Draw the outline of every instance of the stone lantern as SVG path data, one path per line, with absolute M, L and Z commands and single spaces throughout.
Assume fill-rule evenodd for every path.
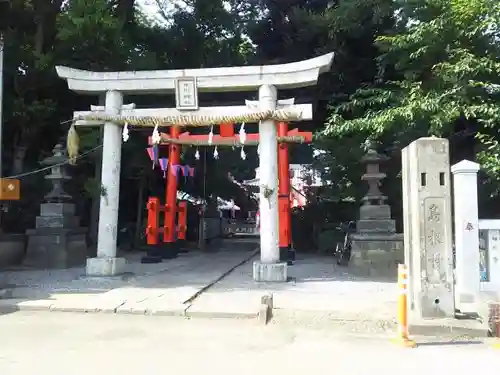
M 395 232 L 395 222 L 391 218 L 391 213 L 390 206 L 386 204 L 387 198 L 380 190 L 381 182 L 387 175 L 380 171 L 380 165 L 389 159 L 387 156 L 378 154 L 375 150 L 369 149 L 366 155 L 360 160 L 366 167 L 366 173 L 360 178 L 368 183 L 368 193 L 362 198 L 363 204 L 360 208 L 360 219 L 358 223 L 357 229 L 362 232 L 367 231 L 369 232 L 374 230 L 381 229 L 388 232 Z
M 40 164 L 46 166 L 51 166 L 50 171 L 51 173 L 45 176 L 45 179 L 51 182 L 52 186 L 52 190 L 45 196 L 46 204 L 53 203 L 58 203 L 69 202 L 72 197 L 64 191 L 64 182 L 71 180 L 70 176 L 66 174 L 65 168 L 65 164 L 67 160 L 66 152 L 60 144 L 57 144 L 53 150 L 53 155 L 44 159 Z
M 27 231 L 28 239 L 27 252 L 24 265 L 40 268 L 67 268 L 84 264 L 87 257 L 86 228 L 80 227 L 79 217 L 75 215 L 75 204 L 71 202 L 72 197 L 64 191 L 64 183 L 72 179 L 65 171 L 67 159 L 66 152 L 61 144 L 57 144 L 53 150 L 53 155 L 43 160 L 41 164 L 47 166 L 51 166 L 49 174 L 44 177 L 51 183 L 51 191 L 45 196 L 45 200 L 40 206 L 40 215 L 36 217 L 35 228 Z
M 371 275 L 376 274 L 382 275 L 395 274 L 398 262 L 403 262 L 404 257 L 403 248 L 403 235 L 396 233 L 395 221 L 391 217 L 391 207 L 386 203 L 387 198 L 380 190 L 381 182 L 387 175 L 380 171 L 380 165 L 389 160 L 387 156 L 379 154 L 371 147 L 361 161 L 366 167 L 366 173 L 360 178 L 368 183 L 368 191 L 363 198 L 356 227 L 356 233 L 351 235 L 352 245 L 351 263 Z

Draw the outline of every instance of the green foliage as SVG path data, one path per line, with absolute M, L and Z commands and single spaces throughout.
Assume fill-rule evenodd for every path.
M 477 137 L 483 146 L 478 159 L 492 175 L 499 177 L 498 145 L 500 113 L 500 48 L 499 44 L 500 4 L 495 0 L 422 0 L 403 2 L 395 32 L 377 36 L 376 43 L 381 52 L 378 61 L 379 74 L 375 83 L 356 91 L 346 103 L 333 103 L 325 131 L 326 135 L 337 137 L 361 131 L 376 139 L 390 134 L 403 146 L 418 137 L 426 135 L 447 136 L 454 133 L 458 121 L 463 121 L 469 128 L 477 127 Z
M 316 136 L 314 147 L 325 151 L 316 157 L 315 163 L 324 170 L 324 178 L 332 183 L 320 193 L 334 201 L 354 201 L 365 193 L 365 185 L 359 182 L 363 171 L 359 161 L 364 153 L 366 138 L 378 139 L 380 152 L 391 153 L 417 137 L 428 134 L 445 135 L 455 133 L 457 121 L 476 132 L 482 148 L 477 160 L 494 176 L 500 175 L 498 122 L 500 89 L 499 66 L 499 2 L 494 0 L 253 0 L 187 0 L 174 2 L 158 0 L 160 12 L 156 15 L 142 13 L 135 0 L 13 0 L 6 11 L 0 9 L 0 30 L 5 32 L 6 49 L 4 87 L 4 165 L 12 170 L 15 153 L 27 147 L 26 164 L 32 169 L 43 155 L 47 154 L 66 132 L 69 124 L 57 125 L 69 118 L 73 110 L 85 110 L 99 99 L 72 94 L 53 71 L 56 64 L 95 71 L 194 68 L 298 61 L 331 51 L 335 52 L 335 61 L 331 72 L 321 77 L 318 87 L 294 90 L 285 95 L 315 104 L 315 122 L 294 125 L 316 131 L 328 116 L 326 130 Z M 239 158 L 239 149 L 219 150 L 220 159 L 216 161 L 211 157 L 213 149 L 209 149 L 206 163 L 194 160 L 194 150 L 185 148 L 182 162 L 196 167 L 195 180 L 180 181 L 181 188 L 195 195 L 210 194 L 236 198 L 240 206 L 246 204 L 244 192 L 228 178 L 228 171 L 238 180 L 252 178 L 257 161 L 256 150 L 246 149 L 247 161 Z M 163 194 L 163 179 L 153 170 L 145 151 L 147 134 L 131 130 L 130 139 L 123 147 L 122 179 L 125 199 L 136 196 L 137 177 L 147 175 L 146 194 Z M 74 184 L 89 197 L 99 197 L 100 191 L 94 175 L 95 164 L 100 162 L 97 151 L 94 157 L 83 158 L 78 164 Z M 200 100 L 209 105 L 252 99 L 246 92 L 240 96 L 202 93 Z M 101 144 L 99 129 L 80 130 L 82 152 Z M 171 98 L 138 97 L 125 99 L 142 107 L 167 106 Z M 311 150 L 301 146 L 293 149 L 292 162 L 306 159 Z M 400 190 L 391 173 L 386 186 Z M 390 197 L 398 194 L 384 190 Z

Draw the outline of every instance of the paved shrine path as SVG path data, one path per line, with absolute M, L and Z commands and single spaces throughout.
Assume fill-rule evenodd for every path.
M 126 273 L 123 277 L 103 278 L 86 278 L 84 268 L 75 268 L 67 270 L 1 272 L 0 277 L 3 283 L 11 286 L 11 298 L 0 300 L 0 311 L 33 310 L 99 312 L 145 313 L 147 310 L 178 314 L 190 306 L 187 301 L 218 280 L 227 273 L 253 256 L 257 247 L 254 241 L 223 241 L 216 251 L 206 252 L 192 251 L 177 258 L 157 264 L 140 264 L 140 254 L 128 255 Z
M 12 285 L 10 298 L 0 299 L 0 314 L 18 311 L 84 312 L 93 313 L 183 316 L 187 317 L 256 319 L 260 310 L 261 296 L 272 292 L 274 309 L 271 324 L 292 324 L 311 328 L 329 326 L 337 331 L 356 333 L 393 335 L 396 329 L 397 295 L 396 278 L 376 280 L 354 275 L 349 268 L 336 267 L 333 257 L 302 254 L 297 254 L 296 264 L 287 269 L 292 281 L 285 283 L 255 283 L 252 278 L 252 262 L 258 258 L 255 240 L 242 238 L 223 241 L 215 252 L 192 251 L 177 258 L 158 264 L 143 264 L 139 262 L 140 254 L 128 255 L 127 273 L 124 277 L 110 278 L 85 278 L 83 267 L 68 270 L 0 272 L 0 282 Z M 482 335 L 484 330 L 477 334 L 478 322 L 471 322 L 473 331 L 467 328 L 466 333 L 472 336 Z M 437 327 L 424 326 L 422 330 L 436 334 Z M 423 333 L 412 325 L 410 332 Z

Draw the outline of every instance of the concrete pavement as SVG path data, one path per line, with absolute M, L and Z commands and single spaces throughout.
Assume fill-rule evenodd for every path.
M 129 256 L 126 273 L 123 277 L 107 278 L 85 278 L 83 268 L 75 268 L 67 270 L 5 272 L 0 275 L 3 279 L 3 284 L 11 285 L 9 298 L 0 299 L 0 311 L 34 310 L 41 311 L 90 312 L 179 315 L 185 315 L 185 311 L 192 305 L 188 302 L 255 254 L 255 243 L 246 241 L 229 241 L 221 245 L 219 251 L 206 253 L 194 252 L 183 254 L 178 258 L 158 264 L 146 265 L 140 263 L 136 256 Z M 256 305 L 254 316 L 259 309 Z
M 118 374 L 123 375 L 181 373 L 185 375 L 206 373 L 223 375 L 269 373 L 291 375 L 309 373 L 358 375 L 368 373 L 381 373 L 389 375 L 432 373 L 446 372 L 456 374 L 489 373 L 498 367 L 499 351 L 480 341 L 461 343 L 428 341 L 415 349 L 399 348 L 385 338 L 369 339 L 359 336 L 339 334 L 325 329 L 306 329 L 296 325 L 258 326 L 252 321 L 189 319 L 126 315 L 29 312 L 18 312 L 0 316 L 1 347 L 0 352 L 0 373 L 7 375 L 30 375 L 36 373 L 58 375 Z
M 290 283 L 255 283 L 252 278 L 252 263 L 256 258 L 254 240 L 234 239 L 222 242 L 216 252 L 205 253 L 193 251 L 163 263 L 147 265 L 139 263 L 139 254 L 129 255 L 127 273 L 121 278 L 84 278 L 84 268 L 50 271 L 21 271 L 0 273 L 3 283 L 13 285 L 10 295 L 0 299 L 0 313 L 28 310 L 62 312 L 99 312 L 115 314 L 161 315 L 214 318 L 257 318 L 261 308 L 261 297 L 272 292 L 274 309 L 272 324 L 291 323 L 308 327 L 318 325 L 345 332 L 366 333 L 388 333 L 394 335 L 397 327 L 395 323 L 397 290 L 395 279 L 375 279 L 353 275 L 349 268 L 337 267 L 331 257 L 299 254 L 295 266 L 289 267 Z M 440 333 L 455 337 L 466 334 L 470 336 L 484 336 L 488 327 L 476 321 L 451 321 L 411 322 L 410 332 L 432 334 Z

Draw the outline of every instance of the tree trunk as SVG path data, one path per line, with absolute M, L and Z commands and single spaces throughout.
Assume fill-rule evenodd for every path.
M 132 24 L 134 21 L 134 10 L 135 0 L 117 0 L 116 3 L 116 13 L 119 18 L 123 21 L 125 25 L 128 24 Z
M 17 146 L 14 150 L 14 151 L 11 168 L 11 175 L 18 175 L 24 172 L 24 165 L 27 151 L 27 147 L 23 146 Z
M 41 14 L 35 17 L 36 28 L 35 41 L 35 53 L 37 58 L 39 58 L 43 52 L 44 48 L 45 35 L 44 20 L 45 22 L 44 16 L 45 15 Z

